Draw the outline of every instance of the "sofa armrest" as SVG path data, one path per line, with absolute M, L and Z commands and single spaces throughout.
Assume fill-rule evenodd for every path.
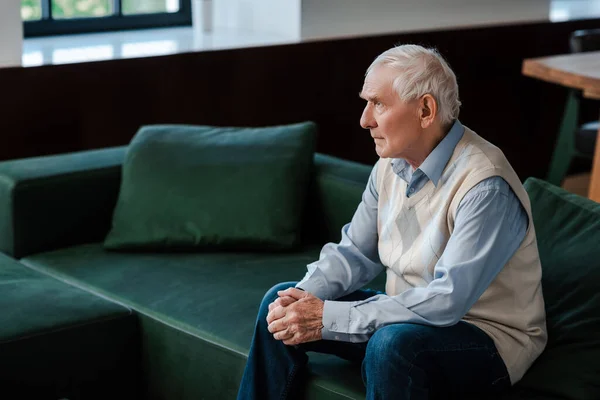
M 84 243 L 103 240 L 111 225 L 112 215 L 119 191 L 121 176 L 121 166 L 125 156 L 126 147 L 113 148 L 0 162 L 0 251 L 17 258 L 41 252 Z

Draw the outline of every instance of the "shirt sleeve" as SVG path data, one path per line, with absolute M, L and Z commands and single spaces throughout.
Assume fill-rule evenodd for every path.
M 379 295 L 357 302 L 325 301 L 323 316 L 323 339 L 356 342 L 366 341 L 374 331 L 383 326 L 395 323 L 414 323 L 437 326 L 449 326 L 458 323 L 488 287 L 519 247 L 526 234 L 529 220 L 524 208 L 506 181 L 499 177 L 492 177 L 481 182 L 469 191 L 460 203 L 455 220 L 455 228 L 442 255 L 435 266 L 433 279 L 428 286 L 411 288 L 395 296 Z
M 376 277 L 384 268 L 379 259 L 378 250 L 377 211 L 378 193 L 375 185 L 377 164 L 375 164 L 360 202 L 350 223 L 346 224 L 341 231 L 341 241 L 337 243 L 328 243 L 321 250 L 319 260 L 308 265 L 306 275 L 296 286 L 324 300 L 335 299 L 358 290 Z

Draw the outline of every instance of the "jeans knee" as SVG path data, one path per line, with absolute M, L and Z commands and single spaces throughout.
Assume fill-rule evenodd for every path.
M 398 366 L 410 363 L 419 352 L 427 338 L 427 333 L 428 327 L 414 324 L 396 324 L 381 328 L 375 332 L 368 342 L 366 351 L 365 360 L 366 367 L 378 369 L 379 367 L 384 368 L 392 363 Z

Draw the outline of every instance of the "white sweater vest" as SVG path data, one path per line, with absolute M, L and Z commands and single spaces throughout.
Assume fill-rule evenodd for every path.
M 405 196 L 407 184 L 393 172 L 389 159 L 380 159 L 377 166 L 376 179 L 379 197 L 378 206 L 378 246 L 380 258 L 387 271 L 386 294 L 393 296 L 413 287 L 425 287 L 432 281 L 435 264 L 444 250 L 453 231 L 457 209 L 464 195 L 479 182 L 493 176 L 500 176 L 509 184 L 527 212 L 529 223 L 525 238 L 516 252 L 488 288 L 463 318 L 467 322 L 476 325 L 491 337 L 506 365 L 513 385 L 519 380 L 545 347 L 547 339 L 544 303 L 541 285 L 541 268 L 529 198 L 518 177 L 501 151 L 466 127 L 464 135 L 457 145 L 436 187 L 430 180 L 419 192 L 409 198 Z

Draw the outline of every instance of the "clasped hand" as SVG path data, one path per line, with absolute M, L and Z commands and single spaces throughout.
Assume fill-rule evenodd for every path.
M 296 345 L 322 339 L 322 330 L 323 326 L 322 321 L 324 302 L 310 293 L 294 288 L 290 288 L 278 292 L 279 298 L 269 305 L 269 312 L 267 317 L 268 329 L 273 335 L 276 340 L 280 340 L 287 345 Z

